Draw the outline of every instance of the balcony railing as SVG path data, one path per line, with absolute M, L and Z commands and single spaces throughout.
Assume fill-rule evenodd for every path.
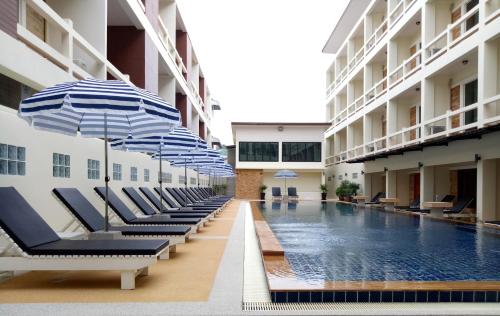
M 382 95 L 387 91 L 387 77 L 384 77 L 383 79 L 378 82 L 371 88 L 365 93 L 365 106 L 367 105 Z
M 343 82 L 346 78 L 348 73 L 348 66 L 346 65 L 342 70 L 339 75 L 335 82 L 336 87 L 337 86 Z
M 417 0 L 400 0 L 400 1 L 391 11 L 389 15 L 389 20 L 390 26 L 391 28 L 394 24 L 398 22 L 403 15 L 403 13 L 408 11 L 413 5 Z
M 382 151 L 386 149 L 387 143 L 387 136 L 384 136 L 369 142 L 364 145 L 365 147 L 365 152 L 368 154 L 374 154 Z
M 349 150 L 348 151 L 348 158 L 350 159 L 354 159 L 363 156 L 364 152 L 364 145 L 362 144 L 360 145 L 358 145 Z
M 364 104 L 364 97 L 365 96 L 361 95 L 347 107 L 348 111 L 347 116 L 349 117 L 353 115 L 363 108 Z
M 335 158 L 337 157 L 333 156 L 329 156 L 327 157 L 326 157 L 325 161 L 325 165 L 328 166 L 335 164 Z
M 473 21 L 475 15 L 479 20 L 479 5 L 476 5 L 473 9 L 468 12 L 459 19 L 453 23 L 448 25 L 447 27 L 425 46 L 425 52 L 426 64 L 430 63 L 468 37 L 478 30 L 479 23 L 472 24 L 468 21 Z
M 326 94 L 327 98 L 332 94 L 335 89 L 336 85 L 336 83 L 334 79 L 333 81 L 327 88 Z
M 335 124 L 337 125 L 346 119 L 348 115 L 348 107 L 347 107 L 343 109 L 335 116 Z
M 334 161 L 335 163 L 339 163 L 343 162 L 347 160 L 347 150 L 343 150 L 345 151 L 342 151 L 337 155 L 334 157 Z
M 364 57 L 364 46 L 362 46 L 355 54 L 354 56 L 349 63 L 349 72 L 351 72 L 356 66 L 360 64 Z
M 161 17 L 158 15 L 158 21 L 159 29 L 158 34 L 161 41 L 163 45 L 169 54 L 170 57 L 173 61 L 182 77 L 187 73 L 187 70 L 180 55 L 179 54 L 170 36 L 167 28 L 163 22 Z
M 389 74 L 389 87 L 392 87 L 400 83 L 408 78 L 416 72 L 421 68 L 422 52 L 422 48 L 415 53 L 407 59 L 404 60 L 402 64 L 401 64 L 394 70 Z
M 366 54 L 367 53 L 369 53 L 373 47 L 375 47 L 380 41 L 387 33 L 387 28 L 388 30 L 387 23 L 387 19 L 385 19 L 381 24 L 369 38 L 366 42 L 365 47 Z
M 420 142 L 420 132 L 421 124 L 415 124 L 415 125 L 408 127 L 403 128 L 395 133 L 388 135 L 389 149 L 392 149 L 405 146 L 411 145 Z
M 462 132 L 468 129 L 478 127 L 477 113 L 479 104 L 476 103 L 453 111 L 449 110 L 444 114 L 429 120 L 424 123 L 424 139 L 428 139 L 445 136 L 449 136 L 450 134 Z M 467 114 L 470 117 L 466 117 Z
M 122 73 L 101 53 L 73 28 L 73 24 L 71 20 L 61 18 L 46 2 L 39 0 L 20 1 L 21 10 L 21 14 L 26 14 L 28 6 L 42 16 L 46 24 L 51 26 L 47 29 L 53 39 L 49 42 L 44 41 L 28 30 L 26 24 L 26 19 L 20 17 L 20 23 L 17 24 L 17 33 L 21 41 L 23 42 L 56 65 L 70 74 L 77 79 L 83 79 L 92 77 L 105 80 L 107 72 L 117 79 L 129 82 L 129 76 Z
M 486 0 L 485 3 L 486 15 L 485 24 L 487 24 L 491 22 L 500 16 L 500 1 L 496 0 Z
M 484 115 L 483 124 L 486 125 L 498 124 L 500 121 L 500 94 L 497 94 L 497 95 L 490 98 L 485 99 L 484 102 L 484 107 L 483 111 Z

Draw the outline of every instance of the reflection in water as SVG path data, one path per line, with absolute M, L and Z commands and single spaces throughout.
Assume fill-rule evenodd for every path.
M 280 210 L 281 208 L 281 202 L 272 202 L 272 210 Z
M 297 278 L 309 282 L 329 280 L 369 281 L 400 280 L 440 281 L 463 280 L 500 280 L 500 239 L 498 235 L 488 234 L 475 230 L 475 226 L 455 225 L 422 217 L 417 217 L 378 211 L 360 207 L 354 208 L 347 204 L 325 203 L 302 201 L 298 204 L 281 207 L 270 212 L 262 207 L 262 214 L 268 222 L 285 250 L 287 259 Z M 281 275 L 289 275 L 289 271 L 282 271 Z
M 296 210 L 297 208 L 298 201 L 289 201 L 287 206 L 288 210 Z

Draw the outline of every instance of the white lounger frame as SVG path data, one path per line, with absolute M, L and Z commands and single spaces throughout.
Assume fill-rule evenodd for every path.
M 1 235 L 8 241 L 10 246 L 2 254 L 7 254 L 0 257 L 0 271 L 55 271 L 59 270 L 72 271 L 101 271 L 116 270 L 120 271 L 121 277 L 121 289 L 126 290 L 135 289 L 135 277 L 148 275 L 149 271 L 149 267 L 157 262 L 158 258 L 163 259 L 165 255 L 168 259 L 169 253 L 166 248 L 157 255 L 151 256 L 87 256 L 32 256 L 24 252 L 4 230 L 0 229 Z

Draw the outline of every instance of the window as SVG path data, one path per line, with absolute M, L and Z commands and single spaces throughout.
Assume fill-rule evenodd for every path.
M 172 183 L 172 175 L 171 173 L 163 172 L 161 173 L 163 174 L 162 181 L 164 183 Z M 158 173 L 158 178 L 160 178 L 160 173 Z
M 144 182 L 149 182 L 150 180 L 150 178 L 149 169 L 144 169 Z
M 338 175 L 338 180 L 343 180 L 343 176 L 342 175 Z
M 352 179 L 357 179 L 358 177 L 358 173 L 352 173 Z
M 113 163 L 113 180 L 120 181 L 122 180 L 122 166 L 121 164 Z
M 278 142 L 239 142 L 239 161 L 259 161 L 278 162 Z
M 464 89 L 464 106 L 466 107 L 473 104 L 477 103 L 478 99 L 478 83 L 477 79 L 474 80 L 465 84 Z M 464 113 L 464 122 L 466 125 L 472 123 L 477 122 L 477 109 L 475 109 L 465 112 Z
M 133 181 L 137 181 L 138 177 L 137 167 L 131 167 L 130 172 L 130 180 Z
M 282 162 L 321 162 L 321 142 L 284 142 L 282 145 Z
M 185 184 L 186 180 L 186 177 L 182 175 L 179 175 L 179 184 Z
M 25 147 L 19 147 L 11 145 L 4 144 L 0 144 L 0 174 L 7 175 L 25 175 L 26 171 L 26 151 Z
M 196 178 L 194 177 L 190 177 L 190 184 L 192 185 L 196 185 Z
M 466 20 L 466 31 L 470 30 L 472 28 L 479 23 L 479 12 L 476 12 L 476 13 Z M 465 4 L 466 13 L 467 12 L 468 12 L 475 8 L 479 3 L 479 0 L 472 0 Z
M 68 178 L 70 178 L 70 156 L 65 154 L 53 153 L 53 177 Z
M 88 179 L 97 180 L 100 178 L 100 163 L 98 160 L 88 159 Z

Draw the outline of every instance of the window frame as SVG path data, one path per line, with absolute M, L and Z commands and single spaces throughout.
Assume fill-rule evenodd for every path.
M 113 163 L 112 166 L 112 175 L 113 181 L 122 181 L 123 175 L 122 168 L 122 164 L 117 163 Z M 117 169 L 114 168 L 117 167 Z
M 130 181 L 137 182 L 138 180 L 138 168 L 134 166 L 131 166 L 130 169 Z
M 5 173 L 0 173 L 0 175 L 11 176 L 26 176 L 26 163 L 27 151 L 25 146 L 18 146 L 4 143 L 0 143 L 0 146 L 5 146 L 5 155 L 0 156 L 0 163 L 5 164 Z M 15 173 L 10 173 L 10 168 L 11 164 L 15 164 Z M 10 157 L 11 147 L 15 153 L 15 158 Z M 20 158 L 20 149 L 23 153 L 22 158 Z M 23 172 L 19 172 L 21 166 Z
M 243 141 L 239 141 L 238 144 L 238 161 L 243 162 L 279 162 L 279 142 L 259 142 Z M 265 161 L 263 158 L 265 154 L 263 148 L 264 147 L 253 148 L 253 158 L 249 158 L 248 149 L 248 144 L 257 145 L 255 144 L 270 146 L 275 146 L 276 152 L 275 158 L 270 154 L 267 155 L 271 158 Z M 242 145 L 246 145 L 246 159 L 242 159 Z M 255 159 L 257 150 L 262 158 L 260 159 Z
M 282 142 L 281 145 L 281 161 L 289 163 L 300 162 L 318 163 L 322 162 L 322 153 L 323 147 L 322 142 Z M 314 147 L 317 144 L 319 144 L 319 155 L 318 160 L 316 159 L 315 150 L 316 150 L 313 146 L 313 156 L 314 156 L 312 160 L 308 160 L 307 157 L 302 160 L 290 160 L 290 157 L 287 158 L 289 159 L 285 159 L 286 153 L 285 149 L 285 145 L 289 145 L 287 144 L 292 144 L 296 145 L 301 144 L 313 144 Z

